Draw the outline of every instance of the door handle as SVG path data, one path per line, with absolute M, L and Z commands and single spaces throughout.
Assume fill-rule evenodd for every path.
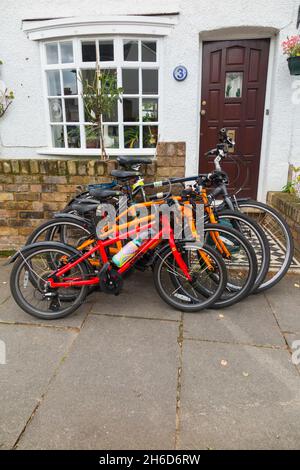
M 201 115 L 204 116 L 206 115 L 206 110 L 202 109 L 200 112 Z

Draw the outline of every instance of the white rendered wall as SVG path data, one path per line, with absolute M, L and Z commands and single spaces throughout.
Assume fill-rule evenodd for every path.
M 16 98 L 7 114 L 0 122 L 1 147 L 0 154 L 2 158 L 20 158 L 37 157 L 37 149 L 47 146 L 46 130 L 39 48 L 38 42 L 29 40 L 22 30 L 22 19 L 53 18 L 69 16 L 79 16 L 140 14 L 179 11 L 178 24 L 168 37 L 164 37 L 163 66 L 161 72 L 163 76 L 163 106 L 160 113 L 160 141 L 185 141 L 187 145 L 187 174 L 195 174 L 198 168 L 200 110 L 201 60 L 202 39 L 213 39 L 213 35 L 225 39 L 232 37 L 253 37 L 273 34 L 272 45 L 274 53 L 270 64 L 268 90 L 270 116 L 265 118 L 264 136 L 259 187 L 259 197 L 263 199 L 267 190 L 280 190 L 287 178 L 288 163 L 294 159 L 300 160 L 300 105 L 292 104 L 292 78 L 289 74 L 285 57 L 281 53 L 280 45 L 287 35 L 295 34 L 298 0 L 216 0 L 124 0 L 23 0 L 7 1 L 1 0 L 0 57 L 5 64 L 1 67 L 3 80 L 15 93 Z M 184 64 L 188 70 L 188 78 L 183 82 L 176 82 L 171 73 L 177 64 Z

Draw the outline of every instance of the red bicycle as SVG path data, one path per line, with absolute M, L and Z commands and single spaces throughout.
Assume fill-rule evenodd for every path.
M 89 251 L 81 252 L 70 246 L 57 242 L 42 242 L 27 246 L 14 255 L 10 262 L 15 262 L 11 273 L 10 284 L 12 295 L 19 306 L 29 314 L 41 319 L 55 319 L 64 317 L 75 311 L 84 301 L 90 290 L 90 286 L 96 286 L 102 292 L 117 295 L 121 293 L 125 273 L 132 269 L 137 261 L 146 254 L 152 257 L 151 263 L 155 287 L 163 300 L 176 309 L 188 312 L 193 312 L 209 307 L 220 298 L 227 283 L 226 267 L 222 258 L 215 250 L 208 246 L 202 246 L 199 242 L 174 239 L 174 232 L 168 217 L 163 214 L 160 218 L 160 228 L 155 235 L 143 239 L 154 228 L 155 220 L 128 231 L 127 238 L 137 237 L 141 241 L 135 252 L 118 269 L 111 257 L 109 247 L 122 239 L 122 234 L 117 232 L 115 237 L 102 240 L 98 239 Z M 94 268 L 87 259 L 98 258 L 99 269 Z

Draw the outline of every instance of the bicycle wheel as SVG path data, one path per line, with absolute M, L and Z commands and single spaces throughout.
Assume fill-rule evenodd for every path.
M 214 303 L 213 308 L 221 308 L 230 306 L 240 301 L 250 294 L 256 281 L 257 273 L 257 262 L 255 252 L 248 240 L 237 230 L 218 224 L 206 224 L 204 227 L 204 241 L 222 254 L 227 270 L 227 284 L 221 297 L 218 301 Z M 222 245 L 228 253 L 222 252 Z
M 269 270 L 270 260 L 270 249 L 267 237 L 263 229 L 253 219 L 238 211 L 234 211 L 222 210 L 222 212 L 218 213 L 217 217 L 220 224 L 224 223 L 237 230 L 249 241 L 255 252 L 257 260 L 258 268 L 256 280 L 252 292 L 253 294 L 256 290 L 263 282 Z
M 80 245 L 84 241 L 91 237 L 91 233 L 89 229 L 88 224 L 80 221 L 77 221 L 72 218 L 65 216 L 67 217 L 52 219 L 48 221 L 36 228 L 28 238 L 25 245 L 29 245 L 41 241 L 56 241 L 76 247 Z
M 225 265 L 221 256 L 210 247 L 206 246 L 203 247 L 199 244 L 193 243 L 179 242 L 178 248 L 188 267 L 192 278 L 192 282 L 187 281 L 181 270 L 175 260 L 171 249 L 168 245 L 163 251 L 159 253 L 155 261 L 153 272 L 154 283 L 158 293 L 163 300 L 174 308 L 181 311 L 190 312 L 199 311 L 212 305 L 221 295 L 227 283 L 227 275 Z M 207 263 L 199 263 L 199 250 L 207 257 L 210 267 L 209 268 Z M 197 289 L 197 285 L 206 286 L 205 294 L 199 289 Z M 210 276 L 213 272 L 214 277 Z
M 238 207 L 240 211 L 253 218 L 260 226 L 264 231 L 268 239 L 271 253 L 270 267 L 265 280 L 256 290 L 257 293 L 269 289 L 279 282 L 287 272 L 292 262 L 294 251 L 294 244 L 291 230 L 281 215 L 274 209 L 265 204 L 253 200 L 245 201 L 238 201 Z
M 27 313 L 39 319 L 56 319 L 64 317 L 75 311 L 83 302 L 88 292 L 88 286 L 79 286 L 64 288 L 50 288 L 47 283 L 47 278 L 56 270 L 64 264 L 66 264 L 71 257 L 74 257 L 74 250 L 62 246 L 52 242 L 48 243 L 46 242 L 38 247 L 34 247 L 18 258 L 14 264 L 10 278 L 10 287 L 12 295 L 17 304 Z M 66 277 L 87 279 L 89 273 L 88 265 L 84 262 L 77 265 L 66 273 Z

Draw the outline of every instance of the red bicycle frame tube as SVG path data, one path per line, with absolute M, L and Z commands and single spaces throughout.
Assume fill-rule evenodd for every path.
M 188 268 L 176 246 L 173 229 L 171 227 L 168 219 L 164 214 L 162 217 L 162 227 L 154 237 L 145 240 L 133 257 L 118 269 L 118 273 L 122 274 L 132 267 L 137 259 L 160 242 L 166 234 L 167 236 L 168 234 L 169 244 L 176 262 L 187 279 L 187 280 L 191 281 L 192 279 L 189 273 Z M 98 250 L 103 264 L 107 263 L 109 260 L 105 248 L 121 240 L 119 234 L 117 237 L 103 241 L 98 239 L 96 245 L 77 259 L 67 264 L 53 273 L 55 278 L 60 277 L 69 271 L 81 262 L 87 259 Z M 68 287 L 86 285 L 94 285 L 99 283 L 99 278 L 95 276 L 89 279 L 83 280 L 77 277 L 71 278 L 66 278 L 60 282 L 56 282 L 52 277 L 48 280 L 51 288 Z M 134 235 L 138 235 L 154 226 L 155 222 L 152 222 L 144 226 L 135 228 L 128 232 L 128 237 Z

